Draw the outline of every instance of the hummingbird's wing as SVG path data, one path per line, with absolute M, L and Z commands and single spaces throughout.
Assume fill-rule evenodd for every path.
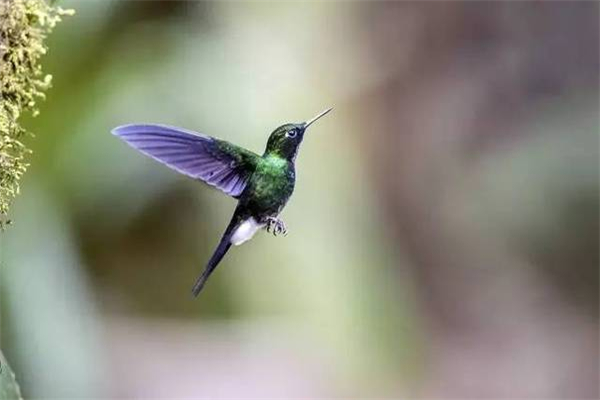
M 201 180 L 219 189 L 232 197 L 238 197 L 244 189 L 250 176 L 254 171 L 260 156 L 250 151 L 222 140 L 184 129 L 162 125 L 144 124 L 134 124 L 117 127 L 111 132 L 122 139 L 134 148 L 158 161 L 179 172 L 195 179 Z

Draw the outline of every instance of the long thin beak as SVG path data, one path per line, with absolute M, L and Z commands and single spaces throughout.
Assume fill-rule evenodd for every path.
M 305 123 L 304 129 L 308 128 L 310 125 L 319 119 L 324 116 L 328 113 L 334 108 L 332 107 L 322 112 L 321 113 Z

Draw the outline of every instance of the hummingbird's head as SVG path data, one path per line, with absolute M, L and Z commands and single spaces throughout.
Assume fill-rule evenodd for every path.
M 299 147 L 303 139 L 304 134 L 309 126 L 317 120 L 332 110 L 332 108 L 329 108 L 307 122 L 299 123 L 289 123 L 276 128 L 271 134 L 267 143 L 265 154 L 275 154 L 291 161 L 295 160 Z

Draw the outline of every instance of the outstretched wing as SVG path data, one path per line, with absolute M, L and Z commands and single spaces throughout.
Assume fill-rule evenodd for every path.
M 195 179 L 201 180 L 219 189 L 232 197 L 238 197 L 244 189 L 250 176 L 255 169 L 259 155 L 225 141 L 184 129 L 162 125 L 144 124 L 133 124 L 117 127 L 111 132 L 122 139 L 134 148 L 158 161 L 179 172 Z

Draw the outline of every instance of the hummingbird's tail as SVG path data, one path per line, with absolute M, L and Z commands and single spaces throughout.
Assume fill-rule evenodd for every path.
M 231 240 L 232 235 L 239 222 L 239 218 L 237 212 L 233 215 L 232 219 L 224 233 L 219 244 L 207 264 L 203 272 L 196 281 L 193 287 L 192 292 L 195 298 L 199 294 L 209 277 L 232 245 Z

